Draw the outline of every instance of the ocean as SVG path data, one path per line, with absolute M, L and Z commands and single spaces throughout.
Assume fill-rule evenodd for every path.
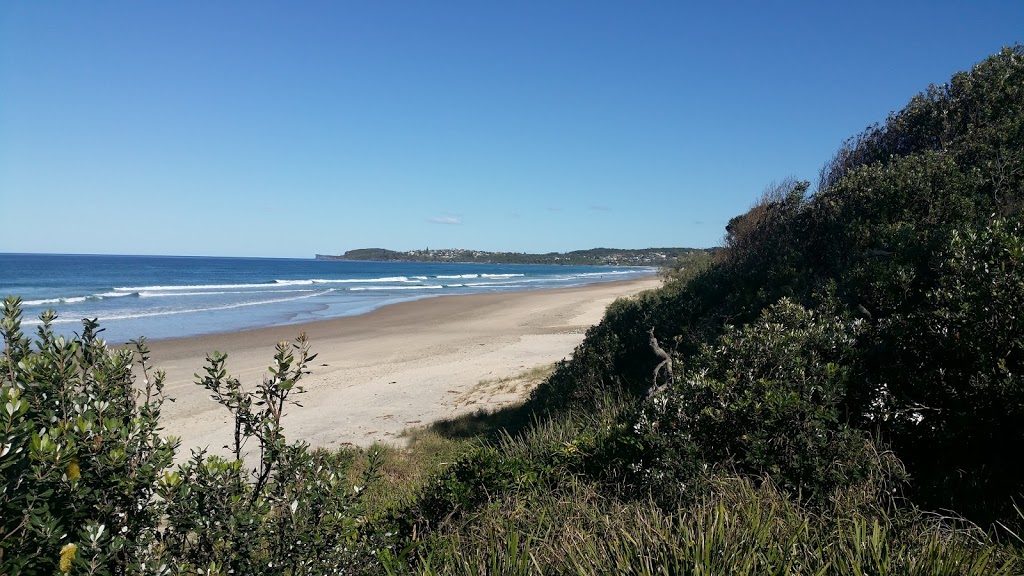
M 336 261 L 305 259 L 29 254 L 0 254 L 0 297 L 11 295 L 22 297 L 23 332 L 33 333 L 40 313 L 51 307 L 59 314 L 53 330 L 66 335 L 81 331 L 81 318 L 99 318 L 105 340 L 116 345 L 142 335 L 152 339 L 182 337 L 290 324 L 366 313 L 387 304 L 442 295 L 569 287 L 599 282 L 639 278 L 656 273 L 652 268 L 616 267 Z

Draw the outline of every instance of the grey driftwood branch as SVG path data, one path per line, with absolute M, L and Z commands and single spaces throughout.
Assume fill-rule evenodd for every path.
M 654 333 L 654 328 L 652 327 L 648 330 L 650 347 L 660 361 L 654 369 L 652 377 L 652 385 L 645 396 L 650 397 L 660 392 L 668 386 L 674 384 L 673 364 L 671 356 L 661 347 Z M 659 385 L 658 378 L 663 372 L 666 376 L 664 382 Z

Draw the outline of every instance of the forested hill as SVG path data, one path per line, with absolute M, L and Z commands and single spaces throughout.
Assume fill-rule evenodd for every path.
M 509 252 L 492 252 L 464 249 L 428 249 L 402 252 L 379 248 L 367 248 L 346 251 L 343 255 L 327 255 L 317 254 L 316 259 L 327 260 L 380 261 L 427 262 L 444 262 L 509 264 L 589 265 L 646 266 L 665 266 L 696 253 L 710 252 L 715 249 L 682 248 L 609 249 L 605 248 L 572 251 L 564 253 L 553 252 L 544 254 L 536 254 Z

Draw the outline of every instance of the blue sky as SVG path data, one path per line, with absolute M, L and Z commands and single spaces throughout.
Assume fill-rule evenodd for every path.
M 429 2 L 3 2 L 0 11 L 0 252 L 117 253 L 302 257 L 368 246 L 398 249 L 457 247 L 514 251 L 561 251 L 594 247 L 717 246 L 728 218 L 745 210 L 769 183 L 791 176 L 816 181 L 819 169 L 845 139 L 903 106 L 916 93 L 1024 38 L 1024 2 L 602 2 L 525 2 L 435 1 Z

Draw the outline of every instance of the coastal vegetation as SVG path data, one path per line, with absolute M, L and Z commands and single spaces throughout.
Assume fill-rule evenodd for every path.
M 561 253 L 555 252 L 540 254 L 505 252 L 492 252 L 464 249 L 430 249 L 406 251 L 402 252 L 379 248 L 347 250 L 343 255 L 316 255 L 316 259 L 329 260 L 375 261 L 483 263 L 492 264 L 584 265 L 643 266 L 669 266 L 679 259 L 695 254 L 713 253 L 714 249 L 674 248 L 620 249 L 598 248 Z
M 409 448 L 320 450 L 286 440 L 280 417 L 292 403 L 313 356 L 305 339 L 280 344 L 265 380 L 248 388 L 229 375 L 225 357 L 214 354 L 197 380 L 234 419 L 231 459 L 199 454 L 172 468 L 177 441 L 159 435 L 164 376 L 151 368 L 144 340 L 132 350 L 107 348 L 89 319 L 74 339 L 54 336 L 46 313 L 33 342 L 22 332 L 18 299 L 4 300 L 0 370 L 0 574 L 325 574 L 1016 574 L 1024 571 L 1024 465 L 1019 456 L 1024 436 L 1024 131 L 1024 46 L 1004 49 L 941 86 L 931 86 L 881 123 L 848 140 L 824 167 L 813 192 L 809 181 L 788 180 L 769 186 L 750 210 L 728 222 L 724 248 L 713 253 L 690 253 L 666 270 L 664 287 L 613 304 L 569 360 L 560 362 L 522 405 L 437 423 L 409 433 Z M 655 345 L 670 357 L 672 371 L 659 371 Z

